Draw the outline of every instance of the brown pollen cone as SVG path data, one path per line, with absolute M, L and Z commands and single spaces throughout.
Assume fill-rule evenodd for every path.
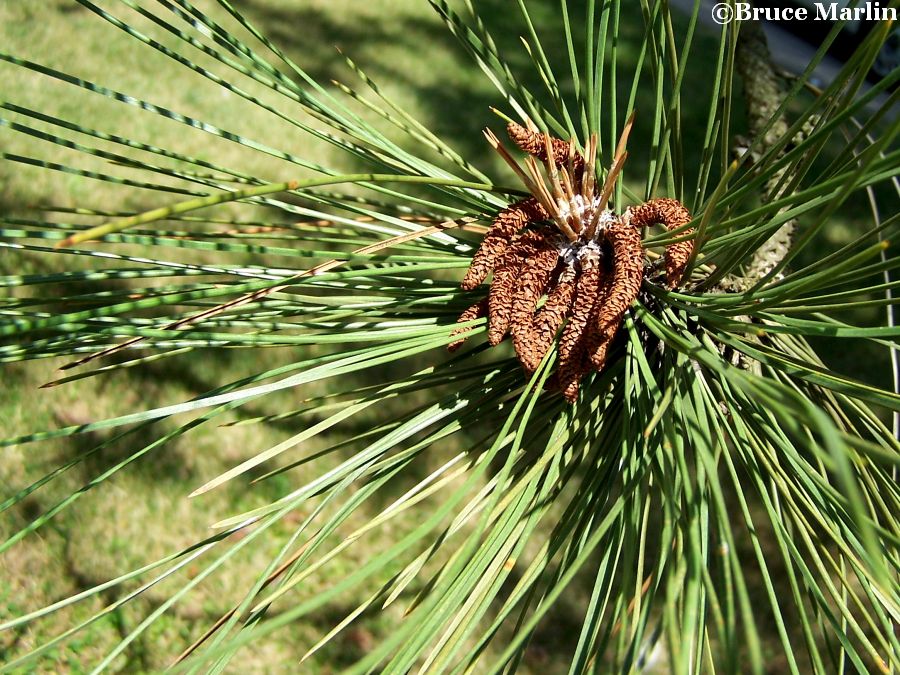
M 503 340 L 508 330 L 516 275 L 519 263 L 514 264 L 507 264 L 495 270 L 488 297 L 489 308 L 488 341 L 491 346 L 496 346 Z
M 530 259 L 543 247 L 545 234 L 543 230 L 530 230 L 517 237 L 504 254 L 496 267 L 488 296 L 489 322 L 488 341 L 494 347 L 501 342 L 509 329 L 515 292 L 519 278 Z
M 570 268 L 566 268 L 554 287 L 550 291 L 544 304 L 527 325 L 521 324 L 515 327 L 513 333 L 513 343 L 521 364 L 528 375 L 533 374 L 552 344 L 569 311 L 575 290 L 574 273 Z
M 607 228 L 607 237 L 613 252 L 613 275 L 608 292 L 596 315 L 596 322 L 593 327 L 592 349 L 590 356 L 594 368 L 599 371 L 605 366 L 606 352 L 620 325 L 625 312 L 639 292 L 643 277 L 643 250 L 638 230 L 630 224 L 620 219 Z
M 472 290 L 483 282 L 495 264 L 508 248 L 514 236 L 530 222 L 548 219 L 547 213 L 534 197 L 529 197 L 501 210 L 494 219 L 492 225 L 475 254 L 461 284 L 462 290 Z
M 538 246 L 535 254 L 522 266 L 514 292 L 511 315 L 511 330 L 515 331 L 518 326 L 530 323 L 538 303 L 544 292 L 559 261 L 559 255 L 557 249 L 551 242 L 547 241 Z
M 534 314 L 540 299 L 544 294 L 559 263 L 559 252 L 549 236 L 549 240 L 523 268 L 514 296 L 510 324 L 514 348 L 520 361 L 527 372 L 527 364 L 533 362 L 535 357 L 534 348 Z M 538 363 L 543 354 L 537 357 Z
M 543 161 L 547 161 L 547 156 L 544 135 L 539 132 L 533 131 L 514 122 L 510 122 L 507 126 L 507 132 L 511 140 L 521 149 L 527 153 Z M 562 165 L 567 164 L 569 157 L 569 143 L 557 138 L 551 138 L 550 141 L 553 154 L 553 160 L 556 165 Z M 576 151 L 573 158 L 573 171 L 579 177 L 584 165 L 584 158 Z
M 631 210 L 631 224 L 636 227 L 643 227 L 658 224 L 664 225 L 670 231 L 689 223 L 692 219 L 690 212 L 677 200 L 669 198 L 658 198 L 649 201 Z M 665 261 L 667 282 L 670 287 L 674 287 L 679 284 L 693 250 L 694 240 L 687 240 L 669 245 L 665 251 Z M 692 233 L 694 229 L 687 229 L 680 234 L 686 235 Z
M 472 305 L 461 314 L 457 320 L 457 323 L 464 323 L 486 316 L 488 311 L 488 300 L 486 296 Z M 451 352 L 456 351 L 466 341 L 467 336 L 448 344 L 447 349 Z M 471 329 L 471 327 L 456 328 L 450 333 L 451 337 L 461 334 L 467 334 Z
M 606 333 L 599 331 L 600 314 L 605 306 L 611 291 L 614 275 L 611 269 L 604 268 L 601 280 L 598 287 L 596 300 L 587 324 L 587 336 L 585 349 L 586 357 L 590 361 L 592 369 L 600 370 L 602 368 L 596 368 L 595 363 L 605 364 L 608 348 L 611 343 L 611 339 L 607 339 Z
M 577 396 L 580 380 L 591 370 L 591 363 L 585 358 L 586 340 L 586 329 L 589 329 L 588 322 L 597 298 L 602 276 L 599 256 L 589 255 L 581 259 L 582 271 L 577 281 L 569 319 L 564 328 L 559 344 L 558 387 L 568 402 L 574 402 Z

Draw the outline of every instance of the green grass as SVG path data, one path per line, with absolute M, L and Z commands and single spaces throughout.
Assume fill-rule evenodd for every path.
M 213 476 L 294 433 L 303 420 L 220 429 L 209 425 L 131 467 L 100 490 L 85 493 L 78 510 L 64 512 L 52 525 L 0 557 L 0 620 L 11 618 L 91 586 L 208 535 L 208 526 L 226 514 L 244 511 L 266 502 L 266 482 L 252 491 L 229 486 L 188 502 L 187 494 Z M 154 102 L 321 163 L 346 164 L 341 155 L 323 144 L 311 144 L 293 128 L 246 104 L 111 28 L 102 19 L 70 3 L 17 0 L 0 4 L 0 41 L 8 51 Z M 335 47 L 372 66 L 369 73 L 383 82 L 385 91 L 424 119 L 434 119 L 433 103 L 416 92 L 441 89 L 441 80 L 449 75 L 486 100 L 487 87 L 463 62 L 425 2 L 292 2 L 240 3 L 252 20 L 321 78 L 352 78 Z M 108 417 L 187 398 L 247 371 L 246 356 L 197 350 L 189 356 L 42 391 L 38 386 L 61 375 L 50 361 L 37 367 L 5 366 L 0 394 L 0 417 L 5 435 Z M 146 142 L 240 167 L 243 172 L 272 179 L 296 177 L 296 167 L 141 111 L 59 84 L 49 84 L 27 71 L 2 64 L 0 78 L 16 102 Z M 230 567 L 214 586 L 193 594 L 139 640 L 117 664 L 128 672 L 155 671 L 171 662 L 179 645 L 188 644 L 237 601 L 247 577 L 257 572 L 273 552 L 262 546 Z M 23 214 L 33 207 L 84 207 L 113 210 L 138 209 L 174 200 L 171 196 L 135 191 L 99 181 L 79 181 L 63 174 L 5 163 L 0 170 L 0 210 Z M 293 672 L 300 658 L 360 597 L 351 597 L 244 653 L 236 666 L 252 672 Z M 47 672 L 79 672 L 102 657 L 167 595 L 165 583 L 142 600 L 107 619 L 45 661 Z M 23 486 L 104 438 L 100 434 L 78 443 L 69 440 L 40 448 L 7 448 L 0 466 L 0 485 Z M 103 453 L 73 469 L 52 488 L 18 506 L 0 527 L 1 539 L 140 445 L 140 437 L 112 456 Z M 368 650 L 398 618 L 397 610 L 372 616 L 311 659 L 313 672 L 330 672 Z M 0 640 L 0 663 L 29 644 L 38 644 L 101 608 L 110 599 L 100 597 L 84 606 L 59 612 L 21 634 L 4 634 Z M 368 557 L 378 542 L 365 542 L 306 582 L 300 597 L 310 597 Z M 2 130 L 4 151 L 65 162 L 69 152 L 26 136 Z M 36 273 L 43 263 L 34 257 L 0 252 L 0 273 Z M 241 415 L 270 415 L 297 407 L 296 393 L 267 399 L 263 407 L 249 406 Z M 333 459 L 268 482 L 277 491 L 280 479 L 298 485 L 311 470 L 323 470 Z M 254 368 L 283 362 L 278 350 L 262 350 L 254 356 Z M 483 105 L 478 116 L 463 121 L 473 135 L 493 116 Z M 347 522 L 341 536 L 364 524 L 373 513 L 363 510 Z M 290 454 L 291 460 L 314 452 L 326 442 L 319 438 Z M 307 514 L 299 512 L 287 522 L 295 524 Z M 315 386 L 304 388 L 303 396 L 315 395 Z
M 77 509 L 65 511 L 38 535 L 29 537 L 0 558 L 0 622 L 85 589 L 209 535 L 209 526 L 225 515 L 249 510 L 286 491 L 283 482 L 295 487 L 339 460 L 325 459 L 247 490 L 234 483 L 189 501 L 186 496 L 205 481 L 302 429 L 303 419 L 221 428 L 206 426 L 132 465 L 102 488 L 85 493 Z M 486 124 L 499 125 L 487 106 L 497 102 L 488 83 L 461 52 L 426 2 L 381 0 L 296 3 L 286 1 L 239 3 L 240 10 L 322 82 L 334 77 L 356 85 L 336 46 L 363 66 L 390 97 L 483 165 L 499 167 L 479 132 Z M 100 17 L 62 0 L 37 4 L 24 0 L 0 4 L 0 39 L 6 51 L 141 98 L 321 164 L 350 168 L 343 154 L 308 137 L 111 28 Z M 62 375 L 59 361 L 4 365 L 0 410 L 5 436 L 74 424 L 183 400 L 248 372 L 245 353 L 196 350 L 188 355 L 50 389 L 37 387 Z M 299 177 L 295 166 L 135 109 L 0 63 L 0 76 L 17 103 L 154 145 L 172 147 L 273 181 Z M 230 564 L 214 586 L 195 592 L 145 634 L 115 663 L 121 670 L 156 672 L 240 599 L 247 578 L 258 573 L 274 551 L 265 546 Z M 175 196 L 133 189 L 6 162 L 0 168 L 0 210 L 27 216 L 32 209 L 81 207 L 102 210 L 136 210 L 180 200 Z M 233 665 L 246 672 L 294 672 L 301 656 L 375 587 L 371 584 L 243 653 Z M 166 597 L 171 584 L 164 583 L 51 654 L 44 662 L 47 672 L 86 672 Z M 149 435 L 78 465 L 46 490 L 16 506 L 0 527 L 0 540 L 156 436 Z M 112 435 L 97 433 L 76 442 L 69 439 L 35 449 L 23 445 L 7 449 L 0 470 L 0 484 L 22 487 Z M 388 611 L 367 616 L 307 661 L 312 672 L 331 672 L 354 661 L 385 637 L 403 613 L 399 602 Z M 0 662 L 52 637 L 102 608 L 112 597 L 99 596 L 0 639 Z M 291 604 L 313 596 L 378 552 L 392 528 L 356 543 L 347 554 L 307 580 Z M 76 153 L 3 128 L 3 151 L 64 163 Z M 568 657 L 554 650 L 555 638 L 550 634 L 536 637 L 531 666 L 540 671 L 565 672 Z M 46 271 L 42 258 L 0 250 L 0 274 L 24 274 Z M 243 407 L 240 418 L 273 415 L 299 406 L 294 392 Z M 343 538 L 388 505 L 383 498 L 356 512 L 336 534 Z M 361 433 L 373 419 L 389 419 L 393 408 L 384 405 L 356 420 L 343 434 Z M 293 450 L 281 464 L 312 454 L 337 438 L 324 436 Z M 253 369 L 282 364 L 281 350 L 259 350 L 253 357 Z M 397 496 L 431 469 L 423 464 L 420 475 L 408 475 L 387 494 Z M 460 449 L 452 442 L 428 462 L 434 467 Z M 414 510 L 391 526 L 402 530 L 421 518 Z M 216 253 L 199 253 L 194 262 L 217 261 Z M 272 266 L 298 264 L 295 259 L 266 260 Z M 296 526 L 307 514 L 300 510 L 286 522 Z M 225 206 L 217 212 L 220 217 L 234 216 L 239 211 Z M 322 391 L 315 384 L 302 390 L 303 398 Z M 108 290 L 126 287 L 128 282 L 110 282 Z M 98 159 L 91 168 L 103 172 L 106 162 Z M 23 117 L 6 111 L 3 116 L 18 122 Z M 252 210 L 242 207 L 241 218 L 252 218 Z M 256 475 L 275 467 L 267 462 Z

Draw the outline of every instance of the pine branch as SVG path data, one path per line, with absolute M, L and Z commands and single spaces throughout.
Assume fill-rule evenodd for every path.
M 780 81 L 773 68 L 765 34 L 760 23 L 756 21 L 742 22 L 736 53 L 736 67 L 744 85 L 743 89 L 750 137 L 754 139 L 762 133 L 776 114 L 783 98 Z M 754 254 L 740 279 L 731 278 L 729 285 L 735 290 L 746 290 L 767 274 L 783 259 L 790 249 L 796 220 L 792 219 L 784 223 Z M 756 151 L 761 157 L 784 136 L 789 126 L 783 115 L 778 115 L 766 132 Z M 783 188 L 778 188 L 788 167 L 773 172 L 763 191 L 773 200 L 782 196 Z

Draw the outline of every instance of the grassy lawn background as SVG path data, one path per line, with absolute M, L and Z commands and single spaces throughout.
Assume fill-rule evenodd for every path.
M 273 499 L 339 460 L 329 458 L 250 488 L 238 480 L 190 502 L 185 496 L 209 478 L 295 433 L 302 422 L 204 428 L 147 456 L 82 500 L 0 558 L 0 620 L 16 616 L 91 586 L 202 538 L 211 522 Z M 384 92 L 481 167 L 504 176 L 479 132 L 486 125 L 501 126 L 487 107 L 499 103 L 492 87 L 461 51 L 426 2 L 415 0 L 244 0 L 234 4 L 322 84 L 335 78 L 356 84 L 335 45 L 363 66 Z M 346 159 L 324 143 L 312 142 L 296 128 L 251 105 L 130 38 L 84 8 L 64 0 L 8 0 L 0 5 L 0 41 L 6 51 L 141 98 L 328 166 L 351 169 Z M 80 423 L 181 401 L 224 382 L 298 356 L 279 350 L 261 350 L 249 364 L 246 351 L 195 352 L 188 356 L 42 391 L 36 387 L 58 376 L 56 361 L 3 365 L 0 408 L 3 436 Z M 145 112 L 2 63 L 3 98 L 90 126 L 215 161 L 273 181 L 303 176 L 296 166 Z M 157 622 L 117 663 L 127 672 L 158 669 L 227 610 L 281 542 L 276 541 L 243 557 Z M 100 182 L 7 162 L 0 165 L 0 209 L 10 214 L 50 206 L 132 211 L 177 201 L 177 196 Z M 260 644 L 248 647 L 234 663 L 243 672 L 295 672 L 300 656 L 365 596 L 361 592 Z M 97 661 L 168 595 L 172 586 L 162 585 L 55 653 L 46 665 L 47 672 L 78 671 Z M 128 447 L 115 447 L 78 466 L 10 512 L 0 524 L 0 537 L 5 537 L 156 436 L 131 440 Z M 0 477 L 6 495 L 104 439 L 100 434 L 82 440 L 5 448 Z M 578 591 L 534 641 L 525 669 L 564 673 L 579 619 Z M 402 602 L 386 613 L 369 616 L 310 661 L 313 672 L 329 672 L 356 659 L 401 619 Z M 19 634 L 0 635 L 0 662 L 67 628 L 112 600 L 111 595 L 62 612 Z M 312 576 L 290 602 L 309 598 L 379 549 L 380 538 L 362 541 L 321 574 Z M 5 152 L 85 165 L 82 155 L 3 128 L 1 138 Z M 299 400 L 323 390 L 318 385 L 268 399 L 242 416 L 272 414 L 297 407 Z M 47 259 L 0 250 L 0 274 L 21 274 L 45 270 Z M 834 243 L 847 241 L 866 224 L 864 212 L 857 222 L 838 222 L 828 232 Z M 519 32 L 501 31 L 519 72 L 530 71 L 527 54 L 514 46 Z M 508 2 L 479 3 L 491 23 L 501 28 L 507 22 Z M 699 118 L 687 127 L 687 140 L 698 145 L 707 99 L 698 94 Z M 359 511 L 336 536 L 344 536 L 374 515 L 373 507 Z M 640 40 L 639 23 L 626 17 L 622 42 Z M 688 86 L 702 92 L 709 84 L 701 67 L 693 70 Z M 632 145 L 639 147 L 651 120 L 640 117 Z M 325 446 L 321 438 L 291 453 L 292 460 Z M 551 61 L 564 65 L 562 40 L 552 48 Z M 284 108 L 285 103 L 248 84 L 248 89 Z M 286 536 L 306 513 L 300 513 L 280 531 Z M 156 28 L 151 34 L 170 46 L 176 43 Z M 212 2 L 195 3 L 219 18 Z M 149 23 L 135 14 L 134 23 L 150 30 Z M 623 66 L 637 54 L 623 49 Z M 635 153 L 635 174 L 640 174 L 641 153 Z M 375 373 L 374 380 L 389 380 L 391 373 Z M 415 512 L 398 526 L 416 522 Z M 254 213 L 245 207 L 238 212 L 245 218 Z M 96 170 L 110 169 L 99 159 Z M 213 254 L 198 260 L 221 260 Z
M 204 537 L 214 521 L 272 500 L 339 460 L 333 457 L 255 487 L 226 487 L 188 502 L 187 494 L 213 476 L 297 432 L 302 422 L 202 429 L 149 455 L 114 477 L 0 559 L 0 619 L 11 618 L 90 587 Z M 488 156 L 479 128 L 496 120 L 486 106 L 495 100 L 481 72 L 471 68 L 434 12 L 423 1 L 253 2 L 236 5 L 321 83 L 337 77 L 358 86 L 335 46 L 356 59 L 393 99 L 436 129 L 461 140 L 463 151 Z M 351 168 L 342 154 L 153 51 L 74 3 L 16 0 L 0 5 L 0 35 L 7 51 L 325 165 Z M 221 383 L 300 356 L 267 349 L 247 360 L 246 352 L 194 350 L 189 356 L 38 392 L 38 386 L 59 376 L 56 361 L 5 365 L 0 400 L 4 436 L 84 422 L 184 400 Z M 296 166 L 103 97 L 3 64 L 0 76 L 14 102 L 100 129 L 214 161 L 274 181 L 304 175 Z M 126 672 L 159 670 L 235 603 L 281 542 L 274 541 L 234 561 L 155 624 L 116 664 Z M 0 165 L 0 209 L 19 214 L 33 207 L 81 207 L 102 210 L 138 210 L 179 200 L 173 196 L 7 163 Z M 234 663 L 243 672 L 296 672 L 299 657 L 373 589 L 372 584 L 259 645 L 247 648 Z M 80 672 L 94 664 L 172 592 L 173 584 L 163 584 L 49 656 L 46 672 Z M 157 436 L 155 431 L 84 462 L 12 511 L 0 526 L 3 539 L 60 500 Z M 0 467 L 0 484 L 17 489 L 107 438 L 97 433 L 80 441 L 9 448 Z M 357 659 L 401 619 L 402 601 L 387 612 L 363 619 L 305 665 L 315 672 L 330 672 Z M 0 663 L 77 623 L 114 599 L 102 595 L 95 600 L 55 614 L 29 630 L 0 637 Z M 102 159 L 92 163 L 81 154 L 4 129 L 4 151 L 136 178 L 139 172 L 113 171 Z M 381 541 L 363 540 L 291 596 L 292 603 L 317 594 L 378 550 Z M 272 414 L 291 409 L 320 390 L 315 385 L 247 407 L 241 416 Z M 8 275 L 46 270 L 44 257 L 0 252 L 0 271 Z M 378 502 L 354 515 L 336 535 L 343 538 L 377 513 Z M 171 47 L 176 42 L 133 13 L 128 19 Z M 289 454 L 292 461 L 338 439 L 325 437 Z M 276 534 L 283 540 L 308 513 L 298 511 Z M 538 643 L 533 651 L 540 666 L 557 657 Z M 250 83 L 241 86 L 283 108 L 285 103 Z M 220 209 L 217 215 L 262 216 L 245 207 Z M 198 3 L 218 19 L 213 2 Z M 210 262 L 222 258 L 200 255 L 192 260 Z M 418 521 L 412 512 L 398 527 Z M 458 107 L 466 114 L 439 114 Z M 298 262 L 266 260 L 272 266 Z

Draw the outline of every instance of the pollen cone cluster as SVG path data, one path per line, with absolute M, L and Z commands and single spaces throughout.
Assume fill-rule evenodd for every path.
M 670 230 L 682 227 L 691 221 L 690 213 L 675 199 L 655 199 L 617 215 L 607 208 L 615 181 L 626 158 L 625 145 L 632 120 L 628 121 L 604 186 L 595 183 L 596 136 L 590 139 L 585 157 L 575 150 L 574 141 L 566 142 L 511 122 L 506 130 L 514 143 L 527 154 L 524 170 L 489 131 L 486 138 L 520 178 L 532 195 L 500 211 L 477 251 L 461 284 L 463 290 L 473 290 L 492 273 L 489 295 L 463 312 L 457 322 L 464 323 L 488 316 L 488 343 L 496 346 L 510 333 L 517 357 L 526 373 L 533 374 L 558 337 L 558 363 L 548 385 L 572 402 L 577 398 L 580 382 L 587 373 L 602 370 L 627 309 L 640 290 L 644 275 L 644 255 L 639 228 L 660 224 Z M 670 245 L 665 252 L 666 278 L 670 287 L 679 284 L 692 251 L 692 239 Z M 448 346 L 453 351 L 463 344 L 468 326 L 453 331 L 462 337 Z M 679 234 L 689 235 L 692 230 L 684 228 Z

